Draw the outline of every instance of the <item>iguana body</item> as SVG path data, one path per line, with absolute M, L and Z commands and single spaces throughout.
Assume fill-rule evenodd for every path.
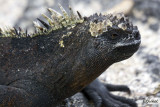
M 80 91 L 99 76 L 103 72 L 112 64 L 130 57 L 134 54 L 138 48 L 140 43 L 140 36 L 136 27 L 129 23 L 128 19 L 121 14 L 115 15 L 98 15 L 96 14 L 92 16 L 83 18 L 79 13 L 79 19 L 72 13 L 68 16 L 65 12 L 61 6 L 60 7 L 63 13 L 63 17 L 51 9 L 48 9 L 51 14 L 52 19 L 50 19 L 44 15 L 43 16 L 48 20 L 49 24 L 47 24 L 41 20 L 37 19 L 46 27 L 44 28 L 35 23 L 37 30 L 36 34 L 27 34 L 27 32 L 24 33 L 21 29 L 17 30 L 11 30 L 0 32 L 1 35 L 0 42 L 0 106 L 9 107 L 14 107 L 12 106 L 21 107 L 43 107 L 56 106 L 60 102 L 66 98 L 71 96 Z

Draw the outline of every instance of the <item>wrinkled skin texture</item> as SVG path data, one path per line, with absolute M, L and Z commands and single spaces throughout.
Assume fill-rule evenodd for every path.
M 140 41 L 140 36 L 139 31 L 135 28 L 129 28 L 125 30 L 115 27 L 109 27 L 107 31 L 104 32 L 96 37 L 93 37 L 89 31 L 89 24 L 94 21 L 95 23 L 103 21 L 107 16 L 99 15 L 94 15 L 86 19 L 85 17 L 85 22 L 75 25 L 77 26 L 71 29 L 64 28 L 53 31 L 49 33 L 37 34 L 39 36 L 22 38 L 2 37 L 0 39 L 0 106 L 5 107 L 21 106 L 22 107 L 45 107 L 55 106 L 59 103 L 66 98 L 71 96 L 80 91 L 84 88 L 84 92 L 89 94 L 91 93 L 86 91 L 94 89 L 93 93 L 97 93 L 97 92 L 105 94 L 106 92 L 106 96 L 100 96 L 104 105 L 108 107 L 112 107 L 120 104 L 118 100 L 122 101 L 118 97 L 115 98 L 109 94 L 108 88 L 104 88 L 101 90 L 95 89 L 94 84 L 96 84 L 103 88 L 103 85 L 95 79 L 111 65 L 116 62 L 126 59 L 130 57 L 136 52 L 139 47 Z M 59 46 L 59 40 L 61 40 L 62 35 L 68 32 L 72 32 L 71 35 L 63 38 L 64 43 L 64 47 Z M 95 103 L 96 106 L 101 106 L 102 103 Z M 113 100 L 110 100 L 110 96 L 111 97 L 115 99 Z M 114 101 L 118 104 L 113 105 Z M 117 19 L 113 18 L 113 22 Z M 111 101 L 113 101 L 113 103 L 108 103 Z M 126 106 L 127 104 L 121 104 Z M 124 101 L 123 101 L 121 102 L 128 103 Z M 95 81 L 92 83 L 90 82 Z M 86 85 L 91 84 L 88 86 Z

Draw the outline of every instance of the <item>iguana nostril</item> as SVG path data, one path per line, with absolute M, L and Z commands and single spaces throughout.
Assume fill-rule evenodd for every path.
M 136 38 L 134 39 L 139 39 L 140 37 L 139 31 L 137 31 L 134 36 Z

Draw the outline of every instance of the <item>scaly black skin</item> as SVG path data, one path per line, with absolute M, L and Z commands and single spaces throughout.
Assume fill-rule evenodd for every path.
M 73 29 L 67 30 L 69 29 L 64 28 L 44 34 L 36 34 L 39 36 L 22 38 L 2 37 L 0 39 L 0 106 L 3 107 L 45 107 L 56 106 L 60 102 L 66 98 L 69 97 L 82 90 L 90 96 L 91 99 L 92 95 L 92 92 L 86 92 L 91 89 L 95 95 L 99 94 L 98 98 L 101 98 L 100 102 L 95 101 L 96 107 L 101 106 L 102 102 L 105 106 L 110 107 L 119 106 L 128 104 L 136 106 L 135 103 L 130 100 L 121 101 L 121 98 L 117 97 L 114 98 L 108 91 L 108 89 L 112 90 L 116 90 L 112 86 L 107 89 L 99 82 L 95 79 L 111 65 L 116 62 L 126 59 L 130 57 L 136 52 L 139 47 L 140 41 L 140 35 L 135 28 L 127 30 L 118 29 L 110 26 L 109 30 L 96 37 L 91 36 L 89 30 L 89 24 L 91 21 L 95 21 L 99 22 L 103 21 L 105 16 L 100 15 L 100 16 L 95 15 L 88 18 L 85 18 L 84 22 L 76 25 Z M 73 33 L 69 36 L 63 38 L 64 44 L 65 47 L 60 47 L 59 42 L 62 35 L 69 31 Z M 97 85 L 98 86 L 103 87 L 102 91 Z M 94 101 L 97 97 L 93 98 Z M 104 94 L 101 96 L 102 92 Z M 131 102 L 131 103 L 126 102 L 128 101 Z M 86 85 L 91 84 L 88 86 Z

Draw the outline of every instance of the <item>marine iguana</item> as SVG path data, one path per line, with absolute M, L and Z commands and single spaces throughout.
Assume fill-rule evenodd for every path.
M 63 15 L 60 14 L 50 8 L 47 9 L 51 15 L 51 18 L 43 14 L 44 18 L 49 22 L 47 23 L 38 18 L 39 22 L 44 26 L 40 26 L 38 22 L 34 22 L 36 30 L 36 32 L 32 34 L 28 34 L 27 31 L 23 31 L 20 27 L 19 29 L 13 28 L 5 30 L 0 29 L 0 99 L 0 107 L 45 107 L 56 106 L 64 99 L 73 95 L 81 90 L 91 98 L 92 98 L 96 106 L 98 107 L 102 105 L 109 107 L 116 107 L 127 106 L 136 107 L 136 103 L 132 100 L 110 94 L 109 91 L 124 91 L 129 92 L 128 86 L 120 86 L 108 85 L 106 87 L 96 79 L 101 73 L 105 71 L 108 67 L 116 62 L 129 58 L 138 50 L 140 43 L 140 35 L 137 27 L 132 24 L 127 17 L 122 14 L 110 14 L 106 15 L 100 14 L 95 14 L 88 17 L 82 17 L 78 11 L 78 15 L 73 14 L 71 7 L 69 15 L 60 5 Z

